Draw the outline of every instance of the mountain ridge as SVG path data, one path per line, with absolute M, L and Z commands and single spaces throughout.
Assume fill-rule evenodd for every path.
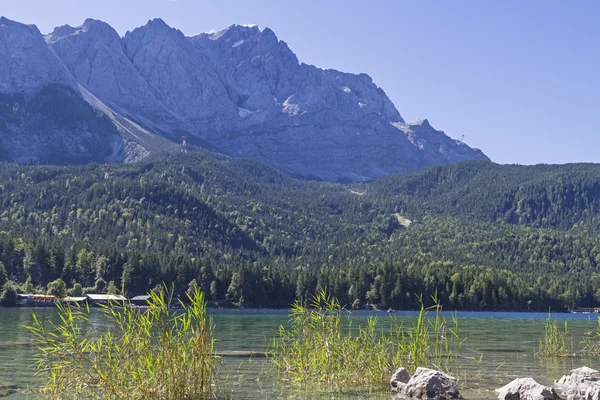
M 427 123 L 407 124 L 384 91 L 366 74 L 351 74 L 329 69 L 325 70 L 300 62 L 290 48 L 269 28 L 235 25 L 218 32 L 187 36 L 159 19 L 149 20 L 147 24 L 129 31 L 122 38 L 108 23 L 88 18 L 80 27 L 61 26 L 43 37 L 37 28 L 2 19 L 0 41 L 5 42 L 6 60 L 22 53 L 21 48 L 30 49 L 25 70 L 37 79 L 25 85 L 22 78 L 13 78 L 15 66 L 0 64 L 0 92 L 6 95 L 17 95 L 26 89 L 34 95 L 44 85 L 63 84 L 70 87 L 102 117 L 110 120 L 114 128 L 99 132 L 84 128 L 75 137 L 82 135 L 101 139 L 113 144 L 91 157 L 82 157 L 82 161 L 135 161 L 146 155 L 174 145 L 184 136 L 230 155 L 255 159 L 297 176 L 332 181 L 367 181 L 384 175 L 473 159 L 490 161 L 483 153 L 447 136 Z M 21 129 L 3 129 L 0 114 L 0 146 L 9 159 L 21 162 L 47 162 L 58 155 L 38 156 L 44 149 L 28 149 L 34 155 L 28 158 L 15 154 L 14 135 L 24 130 L 23 115 L 12 115 L 20 123 Z M 14 42 L 22 47 L 7 46 Z M 124 124 L 128 133 L 122 134 Z

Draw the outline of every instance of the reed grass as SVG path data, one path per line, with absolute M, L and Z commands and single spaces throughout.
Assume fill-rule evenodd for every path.
M 598 317 L 598 323 L 595 331 L 585 333 L 582 339 L 581 344 L 583 344 L 583 353 L 587 355 L 591 355 L 595 356 L 600 355 L 600 317 Z
M 196 400 L 213 398 L 215 392 L 214 383 L 218 362 L 213 350 L 212 325 L 206 314 L 206 302 L 203 293 L 196 288 L 188 295 L 189 305 L 181 302 L 182 310 L 174 311 L 170 308 L 172 300 L 167 288 L 151 293 L 147 309 L 140 309 L 121 304 L 110 304 L 101 309 L 105 317 L 115 327 L 104 332 L 97 332 L 90 320 L 90 307 L 77 307 L 57 304 L 60 323 L 43 322 L 34 312 L 33 325 L 26 328 L 35 336 L 38 344 L 35 363 L 38 375 L 44 383 L 38 393 L 45 398 L 58 399 L 87 399 L 178 400 L 183 399 Z
M 396 344 L 396 349 L 392 353 L 392 365 L 406 367 L 411 373 L 419 367 L 429 367 L 450 373 L 459 368 L 459 364 L 455 357 L 454 353 L 459 350 L 466 339 L 459 336 L 459 322 L 456 315 L 452 315 L 450 324 L 442 312 L 442 307 L 436 295 L 432 296 L 434 305 L 426 308 L 420 298 L 419 302 L 421 305 L 418 317 L 406 330 L 402 324 L 392 324 L 393 331 L 390 337 Z
M 365 326 L 360 326 L 354 331 L 350 319 L 343 316 L 343 309 L 338 300 L 322 291 L 310 299 L 308 308 L 298 301 L 292 305 L 289 328 L 280 325 L 278 337 L 274 338 L 266 354 L 276 369 L 280 379 L 300 384 L 312 384 L 330 386 L 356 387 L 387 385 L 390 377 L 396 368 L 404 365 L 411 373 L 419 366 L 432 367 L 448 371 L 458 364 L 452 353 L 462 342 L 458 335 L 458 321 L 453 317 L 453 325 L 449 327 L 445 317 L 441 313 L 441 307 L 437 301 L 435 306 L 427 308 L 422 305 L 417 319 L 408 328 L 394 320 L 388 332 L 378 329 L 378 319 L 370 316 Z M 434 317 L 430 318 L 430 312 L 434 312 Z
M 543 324 L 545 328 L 545 333 L 539 342 L 539 349 L 536 355 L 543 357 L 566 357 L 574 355 L 573 346 L 573 339 L 569 332 L 567 320 L 564 321 L 564 328 L 559 328 L 557 321 L 552 319 L 550 313 L 549 313 L 547 318 Z

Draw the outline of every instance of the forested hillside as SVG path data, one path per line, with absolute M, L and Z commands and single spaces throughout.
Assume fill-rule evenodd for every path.
M 437 291 L 445 306 L 455 309 L 482 309 L 541 310 L 600 304 L 600 233 L 598 228 L 600 204 L 600 165 L 534 166 L 501 166 L 486 162 L 470 162 L 402 175 L 387 176 L 371 183 L 351 186 L 295 179 L 261 163 L 197 150 L 186 154 L 157 155 L 142 163 L 114 166 L 108 183 L 104 183 L 101 165 L 65 167 L 0 165 L 0 284 L 26 291 L 60 287 L 55 281 L 60 278 L 73 294 L 124 287 L 129 296 L 144 293 L 162 282 L 173 283 L 180 294 L 195 279 L 212 302 L 259 307 L 285 307 L 297 298 L 305 298 L 324 287 L 350 307 L 371 303 L 386 308 L 414 308 L 417 293 L 427 296 Z
M 569 229 L 583 222 L 599 233 L 600 193 L 600 165 L 591 164 L 543 165 L 532 166 L 500 165 L 484 162 L 466 162 L 444 167 L 437 167 L 409 174 L 401 174 L 386 176 L 365 187 L 363 191 L 373 194 L 379 203 L 389 210 L 405 209 L 413 215 L 442 214 L 469 217 L 484 221 L 527 225 L 537 227 Z

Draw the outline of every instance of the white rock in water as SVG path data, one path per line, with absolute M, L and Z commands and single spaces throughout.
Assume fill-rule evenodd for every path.
M 555 384 L 555 389 L 562 395 L 560 396 L 571 400 L 600 400 L 600 372 L 596 370 L 586 367 L 581 367 L 571 371 L 570 375 L 566 375 L 559 379 Z
M 411 377 L 404 368 L 400 368 L 395 372 L 390 381 L 392 387 L 392 391 L 397 393 L 401 396 L 417 399 L 442 400 L 463 399 L 458 390 L 453 378 L 444 373 L 426 368 L 419 367 Z
M 496 390 L 499 400 L 561 400 L 554 391 L 553 389 L 542 385 L 538 383 L 533 379 L 528 377 L 529 378 L 518 378 L 501 388 Z

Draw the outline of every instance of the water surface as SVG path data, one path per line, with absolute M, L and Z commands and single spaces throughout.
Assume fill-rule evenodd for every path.
M 458 312 L 461 335 L 468 337 L 461 350 L 460 359 L 461 369 L 459 373 L 462 394 L 468 399 L 495 399 L 493 390 L 517 377 L 531 376 L 539 382 L 548 385 L 570 370 L 583 365 L 600 370 L 600 357 L 573 357 L 558 359 L 539 358 L 535 356 L 539 340 L 544 332 L 543 322 L 548 314 L 540 313 Z M 270 339 L 277 334 L 278 327 L 288 322 L 287 310 L 225 310 L 210 310 L 215 328 L 216 351 L 225 355 L 223 366 L 220 371 L 221 387 L 226 387 L 233 399 L 310 398 L 332 398 L 330 394 L 311 392 L 296 393 L 276 382 L 274 377 L 268 371 L 267 360 L 262 356 Z M 57 318 L 56 311 L 52 309 L 0 308 L 0 383 L 18 385 L 20 392 L 35 384 L 30 360 L 34 345 L 32 338 L 22 326 L 30 324 L 32 310 L 43 318 Z M 582 349 L 579 341 L 585 332 L 593 331 L 598 324 L 596 315 L 576 314 L 553 314 L 560 323 L 567 318 L 576 350 Z M 359 311 L 351 314 L 354 326 L 365 322 L 369 315 L 378 315 L 380 326 L 387 327 L 393 320 L 388 313 Z M 389 399 L 389 390 L 385 389 L 373 392 L 352 392 L 332 396 L 341 399 L 367 398 Z M 395 312 L 396 322 L 415 320 L 417 312 Z M 100 312 L 93 312 L 92 322 L 101 326 L 105 323 Z M 27 394 L 17 393 L 6 397 L 15 400 L 28 398 Z M 259 356 L 248 356 L 252 352 Z

